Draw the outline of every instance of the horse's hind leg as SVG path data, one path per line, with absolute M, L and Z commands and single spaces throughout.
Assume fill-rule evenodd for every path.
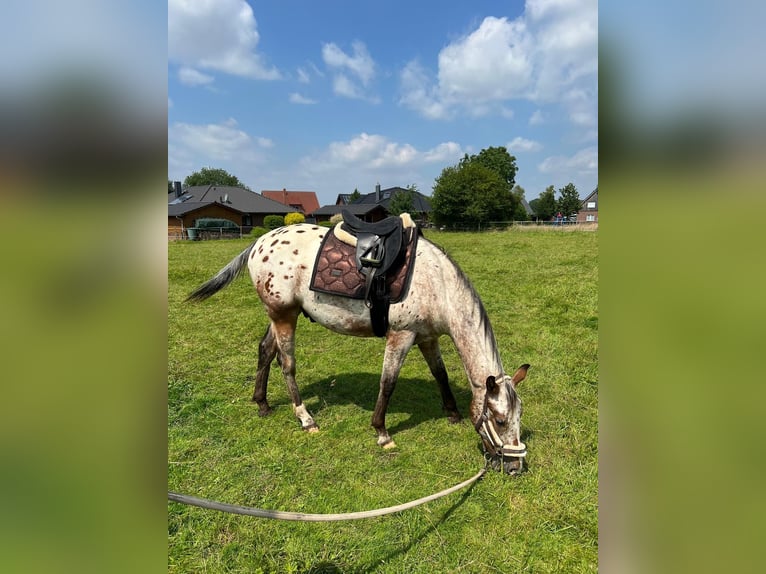
M 302 429 L 311 432 L 318 432 L 318 427 L 306 408 L 302 401 L 295 378 L 296 367 L 295 358 L 295 330 L 298 313 L 284 317 L 272 318 L 271 330 L 274 334 L 279 353 L 279 359 L 287 388 L 292 400 L 295 414 L 300 421 Z
M 270 324 L 259 345 L 259 352 L 257 372 L 256 371 L 254 392 L 252 400 L 258 404 L 259 410 L 259 416 L 265 416 L 271 413 L 272 410 L 267 400 L 267 388 L 271 365 L 277 353 L 278 349 L 277 343 Z
M 452 423 L 458 423 L 462 418 L 457 408 L 456 401 L 449 385 L 448 376 L 441 354 L 438 339 L 429 339 L 419 343 L 418 346 L 439 386 L 441 395 L 443 408 L 447 414 L 448 420 Z
M 380 383 L 380 389 L 371 423 L 378 435 L 377 444 L 385 448 L 392 448 L 396 446 L 385 427 L 385 418 L 390 398 L 394 390 L 397 378 L 407 353 L 414 342 L 415 335 L 410 332 L 403 331 L 399 332 L 388 332 L 383 367 Z

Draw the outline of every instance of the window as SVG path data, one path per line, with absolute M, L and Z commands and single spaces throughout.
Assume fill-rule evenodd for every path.
M 586 222 L 594 222 L 595 220 L 595 215 L 587 215 L 586 218 Z
M 586 208 L 589 209 L 596 209 L 596 202 L 594 201 L 589 201 L 588 203 L 587 201 Z
M 252 226 L 252 216 L 250 215 L 243 215 L 242 218 L 242 225 L 245 226 Z

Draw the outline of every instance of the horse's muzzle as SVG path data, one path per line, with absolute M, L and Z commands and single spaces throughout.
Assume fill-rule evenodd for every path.
M 494 453 L 485 452 L 485 457 L 488 466 L 494 470 L 511 475 L 518 475 L 523 471 L 524 465 L 523 461 L 527 453 L 526 446 L 522 443 L 517 446 L 508 445 L 504 445 Z

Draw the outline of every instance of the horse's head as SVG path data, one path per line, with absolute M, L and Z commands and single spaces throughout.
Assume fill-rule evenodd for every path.
M 520 473 L 523 468 L 523 460 L 526 455 L 526 447 L 521 440 L 521 426 L 522 402 L 516 391 L 516 387 L 525 377 L 530 365 L 524 364 L 511 376 L 503 375 L 500 379 L 490 375 L 486 381 L 486 391 L 481 415 L 476 423 L 476 429 L 481 437 L 487 460 L 492 468 L 510 474 Z

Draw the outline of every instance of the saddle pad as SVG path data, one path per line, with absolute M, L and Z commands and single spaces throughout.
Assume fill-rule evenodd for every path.
M 310 285 L 310 290 L 355 299 L 364 299 L 366 277 L 358 271 L 355 263 L 356 247 L 347 244 L 338 239 L 333 232 L 329 232 L 325 236 L 316 257 Z M 413 267 L 418 234 L 416 229 L 412 230 L 410 239 L 405 250 L 399 257 L 401 263 L 397 262 L 386 277 L 386 286 L 390 293 L 391 302 L 396 303 L 402 300 L 406 295 Z

